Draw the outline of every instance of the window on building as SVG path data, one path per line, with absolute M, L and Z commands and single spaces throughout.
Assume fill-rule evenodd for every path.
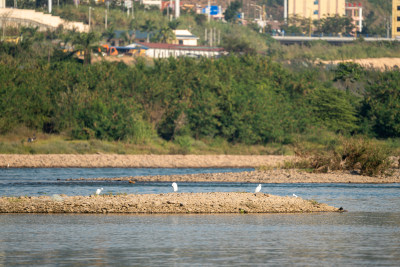
M 397 27 L 397 32 L 400 32 L 400 27 Z
M 397 20 L 398 21 L 400 21 L 400 17 L 398 15 Z
M 315 15 L 318 15 L 318 10 L 316 10 L 312 13 Z
M 314 5 L 318 5 L 318 0 L 315 0 L 314 3 Z
M 400 11 L 400 6 L 397 6 L 397 10 Z

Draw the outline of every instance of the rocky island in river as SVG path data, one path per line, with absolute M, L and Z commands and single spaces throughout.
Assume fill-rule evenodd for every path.
M 212 193 L 183 193 L 149 194 L 110 195 L 74 196 L 59 195 L 32 197 L 0 197 L 0 213 L 116 213 L 143 214 L 180 214 L 201 213 L 205 214 L 216 213 L 300 213 L 323 212 L 339 212 L 344 210 L 341 208 L 337 208 L 312 200 L 307 200 L 293 196 L 282 197 L 263 193 L 231 192 L 214 192 Z

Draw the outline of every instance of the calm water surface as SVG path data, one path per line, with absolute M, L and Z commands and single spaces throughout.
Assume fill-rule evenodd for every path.
M 350 212 L 339 214 L 325 213 L 317 214 L 203 215 L 46 215 L 37 214 L 0 215 L 0 266 L 28 265 L 33 266 L 218 266 L 296 265 L 304 266 L 399 266 L 400 258 L 400 184 L 375 185 L 345 184 L 264 184 L 261 192 L 285 196 L 295 193 L 301 197 L 344 207 Z M 105 192 L 120 193 L 166 193 L 172 190 L 170 183 L 138 183 L 133 185 L 119 182 L 63 182 L 56 179 L 87 177 L 116 177 L 123 176 L 145 175 L 149 172 L 191 173 L 195 170 L 153 169 L 9 169 L 0 171 L 0 195 L 49 195 L 53 194 L 86 195 L 93 194 L 96 188 L 103 187 Z M 241 183 L 178 183 L 180 192 L 253 191 L 257 185 Z M 216 170 L 195 169 L 196 172 L 208 172 Z

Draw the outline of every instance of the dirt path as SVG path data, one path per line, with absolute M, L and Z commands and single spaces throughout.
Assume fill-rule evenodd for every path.
M 359 64 L 364 67 L 369 68 L 373 68 L 383 70 L 387 69 L 392 69 L 396 67 L 400 67 L 400 58 L 366 58 L 364 59 L 353 59 L 345 60 L 321 61 L 322 63 L 327 64 L 337 64 L 343 62 L 353 62 Z

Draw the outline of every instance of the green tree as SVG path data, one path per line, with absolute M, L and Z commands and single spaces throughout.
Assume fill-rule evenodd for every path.
M 237 0 L 235 1 L 230 3 L 230 4 L 225 11 L 224 16 L 225 20 L 230 22 L 234 23 L 237 21 L 237 17 L 239 10 L 242 6 L 241 2 Z
M 163 26 L 156 35 L 156 38 L 159 42 L 164 43 L 169 43 L 176 38 L 174 33 L 172 29 L 171 28 L 167 26 Z
M 350 96 L 344 92 L 333 88 L 326 88 L 322 87 L 316 89 L 308 95 L 308 99 L 310 104 L 311 111 L 313 112 L 313 116 L 317 122 L 331 130 L 336 131 L 334 132 L 350 133 L 357 128 L 356 122 L 357 122 L 356 114 L 356 110 L 350 101 Z
M 361 113 L 366 121 L 369 122 L 371 130 L 378 136 L 386 138 L 389 137 L 400 137 L 400 74 L 398 70 L 379 73 L 377 78 L 366 87 L 366 92 Z
M 315 25 L 318 26 L 317 31 L 318 33 L 329 34 L 338 35 L 339 33 L 342 34 L 347 34 L 351 33 L 354 28 L 354 26 L 351 22 L 350 18 L 346 16 L 341 17 L 337 15 L 333 16 L 332 16 L 324 18 L 320 20 L 319 24 Z
M 73 38 L 73 43 L 75 47 L 75 49 L 80 50 L 82 50 L 84 54 L 84 64 L 87 65 L 91 63 L 91 54 L 92 50 L 97 42 L 99 38 L 98 37 L 95 33 L 91 31 L 92 32 L 86 33 L 76 33 L 74 37 Z
M 173 20 L 169 22 L 168 23 L 168 27 L 173 30 L 176 30 L 179 26 L 181 23 L 179 20 L 175 19 L 176 20 Z
M 146 32 L 147 36 L 147 42 L 150 42 L 149 35 L 150 37 L 150 33 L 156 29 L 155 22 L 153 20 L 147 19 L 144 24 L 140 26 L 140 29 L 145 32 Z
M 226 35 L 225 37 L 224 35 L 222 42 L 222 46 L 227 52 L 245 54 L 255 54 L 256 52 L 255 48 L 252 45 L 249 41 L 240 36 Z

